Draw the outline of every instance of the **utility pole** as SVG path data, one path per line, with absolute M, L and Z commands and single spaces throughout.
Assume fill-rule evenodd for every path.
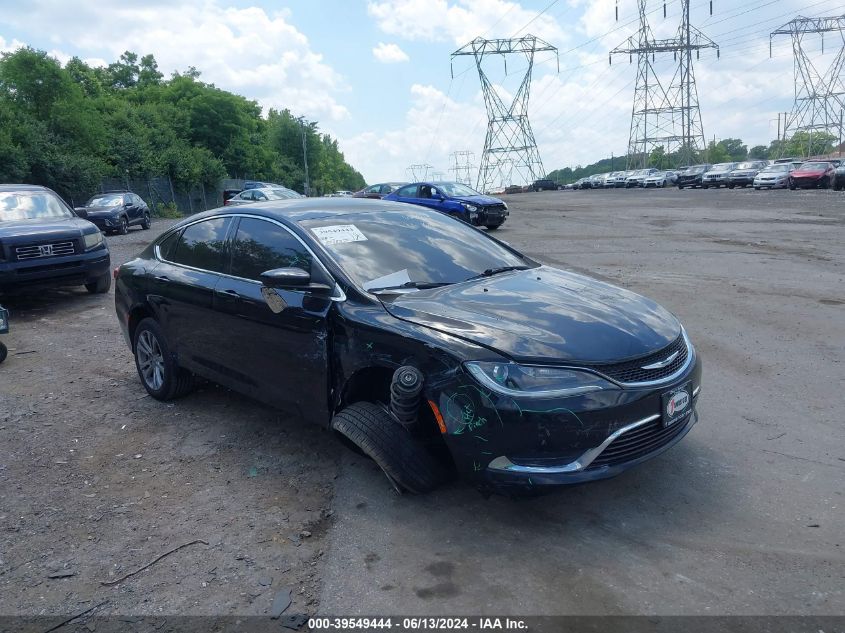
M 304 192 L 306 196 L 310 196 L 310 184 L 308 163 L 307 156 L 307 145 L 304 121 L 303 117 L 299 117 L 302 145 L 305 178 L 304 187 Z
M 475 166 L 471 163 L 474 156 L 473 152 L 466 150 L 460 150 L 452 153 L 453 166 L 448 169 L 454 173 L 455 181 L 462 183 L 468 186 L 472 186 L 472 177 L 471 172 Z
M 472 56 L 475 61 L 483 93 L 488 119 L 487 131 L 477 181 L 477 189 L 483 193 L 489 191 L 497 185 L 526 184 L 543 177 L 545 173 L 528 117 L 527 109 L 535 54 L 543 51 L 558 53 L 558 48 L 530 34 L 519 38 L 487 40 L 479 37 L 452 53 L 451 60 L 459 56 Z M 483 68 L 482 61 L 492 55 L 502 55 L 507 75 L 507 55 L 518 55 L 528 63 L 521 83 L 510 104 L 506 105 Z M 519 183 L 505 181 L 513 178 L 513 169 L 516 173 Z
M 690 23 L 690 0 L 681 0 L 682 20 L 676 37 L 668 39 L 655 39 L 647 18 L 647 0 L 637 0 L 640 26 L 638 33 L 610 52 L 609 59 L 611 64 L 614 55 L 626 55 L 631 63 L 637 55 L 638 66 L 630 130 L 627 169 L 646 168 L 650 152 L 662 146 L 667 156 L 675 154 L 678 165 L 695 163 L 697 151 L 706 149 L 692 58 L 693 50 L 698 60 L 702 49 L 715 49 L 719 56 L 719 46 Z M 657 53 L 664 54 L 672 53 L 675 61 L 679 63 L 669 81 L 659 76 L 655 68 Z M 664 0 L 664 18 L 666 15 L 666 5 Z
M 409 174 L 409 179 L 413 182 L 423 181 L 428 179 L 428 171 L 433 167 L 428 164 L 412 164 L 407 167 L 405 172 Z
M 793 47 L 795 95 L 794 105 L 784 123 L 784 141 L 791 135 L 803 131 L 807 136 L 806 158 L 813 154 L 812 139 L 814 134 L 821 135 L 826 144 L 831 137 L 842 139 L 842 112 L 845 107 L 845 88 L 842 81 L 842 74 L 845 63 L 845 15 L 822 18 L 806 18 L 799 16 L 770 34 L 770 57 L 773 37 L 780 35 L 790 35 Z M 825 72 L 820 72 L 803 46 L 803 40 L 807 35 L 818 34 L 822 37 L 822 55 L 824 51 L 824 33 L 838 33 L 839 50 Z M 780 152 L 782 157 L 786 146 L 785 141 Z

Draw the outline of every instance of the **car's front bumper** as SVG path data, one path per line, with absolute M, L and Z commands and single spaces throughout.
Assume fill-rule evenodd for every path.
M 58 257 L 49 257 L 13 262 L 0 262 L 0 290 L 8 291 L 21 288 L 68 285 L 81 285 L 93 282 L 110 272 L 110 255 L 107 248 L 101 247 L 85 253 Z
M 791 184 L 796 187 L 800 188 L 817 187 L 821 185 L 825 181 L 826 176 L 822 176 L 818 177 L 791 177 Z
M 721 177 L 706 178 L 702 179 L 702 186 L 711 186 L 716 187 L 726 185 L 728 181 L 726 176 L 719 176 Z
M 119 228 L 121 222 L 120 217 L 116 214 L 88 214 L 86 218 L 88 220 L 94 224 L 102 231 L 113 230 Z
M 785 177 L 777 179 L 760 179 L 758 176 L 753 182 L 753 186 L 756 188 L 786 188 L 788 185 L 788 177 Z
M 736 186 L 747 186 L 752 184 L 754 180 L 754 176 L 733 176 L 728 179 L 728 184 Z
M 460 375 L 435 398 L 446 429 L 444 438 L 460 474 L 480 488 L 495 491 L 528 491 L 610 477 L 657 455 L 681 439 L 695 423 L 695 410 L 701 385 L 701 364 L 693 349 L 691 359 L 680 375 L 663 385 L 601 391 L 565 398 L 540 399 L 503 396 L 481 387 L 467 374 Z M 662 426 L 663 396 L 679 388 L 688 386 L 691 399 L 689 416 L 667 427 Z M 641 447 L 642 451 L 629 452 L 630 446 Z

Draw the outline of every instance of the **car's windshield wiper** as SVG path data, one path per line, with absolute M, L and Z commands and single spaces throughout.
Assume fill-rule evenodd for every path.
M 393 290 L 412 289 L 426 289 L 435 288 L 451 284 L 452 282 L 429 282 L 409 281 L 401 284 L 367 289 L 368 292 L 373 293 L 385 292 Z
M 500 273 L 518 270 L 527 270 L 531 268 L 530 266 L 520 265 L 514 266 L 505 266 L 487 269 L 484 271 L 467 279 L 466 281 L 492 276 Z

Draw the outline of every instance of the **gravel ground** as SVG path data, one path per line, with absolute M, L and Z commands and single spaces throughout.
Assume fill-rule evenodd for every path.
M 112 296 L 93 296 L 78 288 L 2 300 L 11 311 L 10 356 L 0 368 L 0 614 L 75 614 L 99 604 L 98 614 L 267 614 L 277 591 L 293 590 L 291 613 L 506 613 L 843 613 L 845 570 L 842 539 L 845 438 L 841 421 L 845 293 L 844 286 L 845 198 L 836 192 L 668 191 L 553 192 L 507 196 L 513 215 L 497 235 L 546 263 L 585 272 L 649 295 L 673 310 L 686 323 L 705 360 L 702 421 L 676 449 L 622 477 L 520 504 L 500 498 L 486 500 L 457 482 L 426 498 L 396 497 L 372 465 L 344 450 L 330 435 L 212 385 L 170 405 L 147 398 L 115 320 Z M 127 260 L 170 223 L 158 220 L 151 229 L 108 238 L 114 265 Z M 194 541 L 126 580 L 119 580 L 170 550 Z

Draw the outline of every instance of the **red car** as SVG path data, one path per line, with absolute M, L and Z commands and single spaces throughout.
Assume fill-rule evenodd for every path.
M 814 187 L 827 189 L 831 186 L 835 169 L 832 163 L 824 161 L 810 161 L 804 163 L 799 167 L 790 173 L 789 188 L 792 189 Z

